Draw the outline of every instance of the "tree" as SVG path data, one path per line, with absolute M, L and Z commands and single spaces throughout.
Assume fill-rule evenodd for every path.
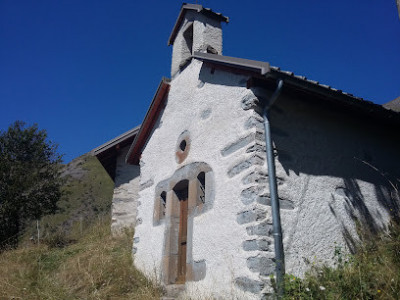
M 57 152 L 57 145 L 47 140 L 47 134 L 45 130 L 39 130 L 36 124 L 32 126 L 25 128 L 25 122 L 17 121 L 9 127 L 7 131 L 0 131 L 0 247 L 13 246 L 17 244 L 19 235 L 30 220 L 38 219 L 45 214 L 54 213 L 57 207 L 57 202 L 60 198 L 62 194 L 61 190 L 62 180 L 60 176 L 61 156 Z

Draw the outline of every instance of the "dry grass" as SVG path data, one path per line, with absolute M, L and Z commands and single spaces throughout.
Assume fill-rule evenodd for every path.
M 121 236 L 113 239 L 110 234 L 110 224 L 107 222 L 102 224 L 98 223 L 86 231 L 80 239 L 75 243 L 62 248 L 51 248 L 46 245 L 32 245 L 17 249 L 4 252 L 0 255 L 0 299 L 156 299 L 160 299 L 160 289 L 154 284 L 150 282 L 137 270 L 132 266 L 131 249 L 132 232 L 127 232 Z

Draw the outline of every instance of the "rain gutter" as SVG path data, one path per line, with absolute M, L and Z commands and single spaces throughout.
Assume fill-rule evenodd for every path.
M 269 118 L 269 110 L 273 104 L 278 98 L 281 92 L 283 85 L 283 80 L 279 79 L 277 87 L 270 99 L 268 104 L 265 105 L 263 113 L 266 147 L 266 156 L 267 160 L 269 184 L 271 203 L 274 242 L 275 258 L 275 262 L 276 266 L 275 270 L 276 274 L 276 280 L 278 291 L 278 297 L 281 298 L 284 293 L 284 276 L 285 272 L 284 259 L 284 255 L 280 214 L 279 200 L 278 196 L 274 152 L 272 143 L 270 123 Z

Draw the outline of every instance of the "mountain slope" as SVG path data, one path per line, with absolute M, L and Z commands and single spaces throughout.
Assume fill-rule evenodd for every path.
M 48 215 L 39 220 L 39 233 L 40 239 L 50 239 L 54 236 L 60 239 L 62 235 L 74 239 L 76 234 L 80 234 L 85 228 L 89 227 L 92 223 L 100 218 L 104 217 L 108 218 L 110 215 L 112 196 L 114 184 L 111 179 L 97 159 L 89 154 L 85 154 L 72 161 L 63 168 L 62 177 L 66 180 L 63 188 L 64 194 L 58 203 L 58 209 L 56 213 L 52 215 Z M 37 225 L 34 221 L 24 236 L 37 239 Z

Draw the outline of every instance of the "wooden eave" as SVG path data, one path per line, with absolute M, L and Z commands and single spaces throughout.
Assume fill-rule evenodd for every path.
M 117 157 L 119 153 L 120 149 L 132 144 L 135 137 L 139 131 L 140 126 L 138 126 L 122 134 L 111 140 L 96 148 L 91 151 L 92 155 L 95 155 L 109 175 L 114 181 L 115 178 Z

